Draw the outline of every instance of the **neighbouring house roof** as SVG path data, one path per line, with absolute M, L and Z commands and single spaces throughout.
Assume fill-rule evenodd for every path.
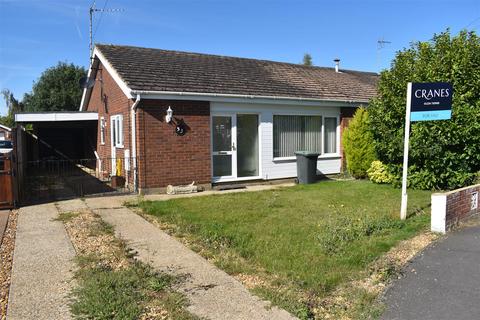
M 53 122 L 76 121 L 98 121 L 98 113 L 96 112 L 61 111 L 59 112 L 39 112 L 23 113 L 19 113 L 15 114 L 15 122 L 20 123 L 26 123 L 49 122 Z
M 367 102 L 376 95 L 376 86 L 378 78 L 377 73 L 345 70 L 336 73 L 334 68 L 307 66 L 297 64 L 215 55 L 116 45 L 108 45 L 98 44 L 95 49 L 95 55 L 105 64 L 113 69 L 124 90 L 130 93 L 130 99 L 137 92 L 178 93 L 243 96 L 275 98 L 291 98 L 332 101 L 359 102 Z
M 11 128 L 8 127 L 0 124 L 0 128 L 6 130 L 7 131 L 11 131 Z

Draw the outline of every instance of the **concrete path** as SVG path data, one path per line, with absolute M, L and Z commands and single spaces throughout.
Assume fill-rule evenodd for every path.
M 187 275 L 187 279 L 178 289 L 183 292 L 189 300 L 190 304 L 188 310 L 197 316 L 209 319 L 247 319 L 251 320 L 260 319 L 296 319 L 287 312 L 275 307 L 269 308 L 269 304 L 252 295 L 242 284 L 201 257 L 167 234 L 127 208 L 119 208 L 119 199 L 112 198 L 111 209 L 108 208 L 108 198 L 103 198 L 100 202 L 96 199 L 86 199 L 86 204 L 98 214 L 107 222 L 113 225 L 117 236 L 127 241 L 130 247 L 138 252 L 139 259 L 150 264 L 157 269 L 178 274 Z
M 408 320 L 412 319 L 425 320 L 429 319 L 436 320 L 471 320 L 480 318 L 480 226 L 473 226 L 456 231 L 441 241 L 428 248 L 408 265 L 405 269 L 405 277 L 397 281 L 386 294 L 387 310 L 381 319 L 388 320 Z
M 5 232 L 8 221 L 10 211 L 8 210 L 0 210 L 0 244 L 2 243 L 4 232 Z
M 58 217 L 58 213 L 54 204 L 39 205 L 20 208 L 18 217 L 15 248 L 7 317 L 10 320 L 17 320 L 70 319 L 68 304 L 68 294 L 71 288 L 72 271 L 74 267 L 73 260 L 75 253 L 62 222 L 52 220 Z

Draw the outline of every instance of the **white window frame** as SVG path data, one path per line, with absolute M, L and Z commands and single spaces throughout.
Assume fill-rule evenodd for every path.
M 105 141 L 106 125 L 105 119 L 106 118 L 102 117 L 100 119 L 100 143 L 101 145 L 105 145 Z
M 115 115 L 111 116 L 111 121 L 112 127 L 113 125 L 115 129 L 114 132 L 114 136 L 111 137 L 113 142 L 112 145 L 116 148 L 124 148 L 124 143 L 123 122 L 123 115 L 119 114 L 120 115 Z
M 329 157 L 336 156 L 340 156 L 339 147 L 339 140 L 340 128 L 339 117 L 331 116 L 323 116 L 322 119 L 322 155 L 320 156 Z M 336 120 L 336 147 L 335 146 L 336 152 L 330 153 L 326 153 L 325 150 L 325 144 L 326 146 L 325 139 L 325 119 L 328 118 L 335 118 Z
M 340 115 L 333 115 L 330 113 L 285 113 L 281 112 L 279 113 L 273 113 L 272 116 L 272 153 L 273 161 L 277 162 L 282 161 L 296 161 L 296 156 L 280 157 L 275 157 L 273 153 L 273 133 L 274 129 L 273 128 L 275 124 L 274 121 L 275 116 L 320 116 L 322 119 L 321 137 L 322 141 L 322 151 L 318 159 L 333 158 L 341 158 L 340 149 Z M 337 118 L 336 135 L 336 153 L 324 153 L 325 143 L 325 118 Z

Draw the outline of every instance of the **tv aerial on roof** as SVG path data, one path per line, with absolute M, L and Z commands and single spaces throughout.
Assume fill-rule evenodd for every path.
M 89 8 L 89 47 L 90 57 L 92 56 L 93 50 L 93 39 L 100 24 L 103 16 L 103 13 L 107 12 L 108 13 L 122 12 L 126 10 L 119 8 L 106 8 L 108 1 L 109 0 L 105 0 L 104 6 L 101 9 L 96 7 L 96 1 L 94 0 L 92 4 Z M 101 13 L 101 15 L 96 28 L 94 33 L 93 30 L 94 15 L 97 11 Z
M 95 83 L 95 79 L 87 77 L 83 77 L 79 80 L 79 84 L 82 89 L 88 89 L 93 87 Z

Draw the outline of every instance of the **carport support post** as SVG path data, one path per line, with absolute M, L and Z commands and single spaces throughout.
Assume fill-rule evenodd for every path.
M 410 122 L 411 104 L 411 100 L 412 84 L 410 81 L 407 85 L 407 97 L 406 110 L 405 127 L 404 150 L 403 170 L 402 181 L 402 195 L 400 216 L 401 220 L 405 220 L 407 215 L 407 202 L 408 198 L 407 191 L 407 185 L 408 163 L 409 144 L 410 128 Z

